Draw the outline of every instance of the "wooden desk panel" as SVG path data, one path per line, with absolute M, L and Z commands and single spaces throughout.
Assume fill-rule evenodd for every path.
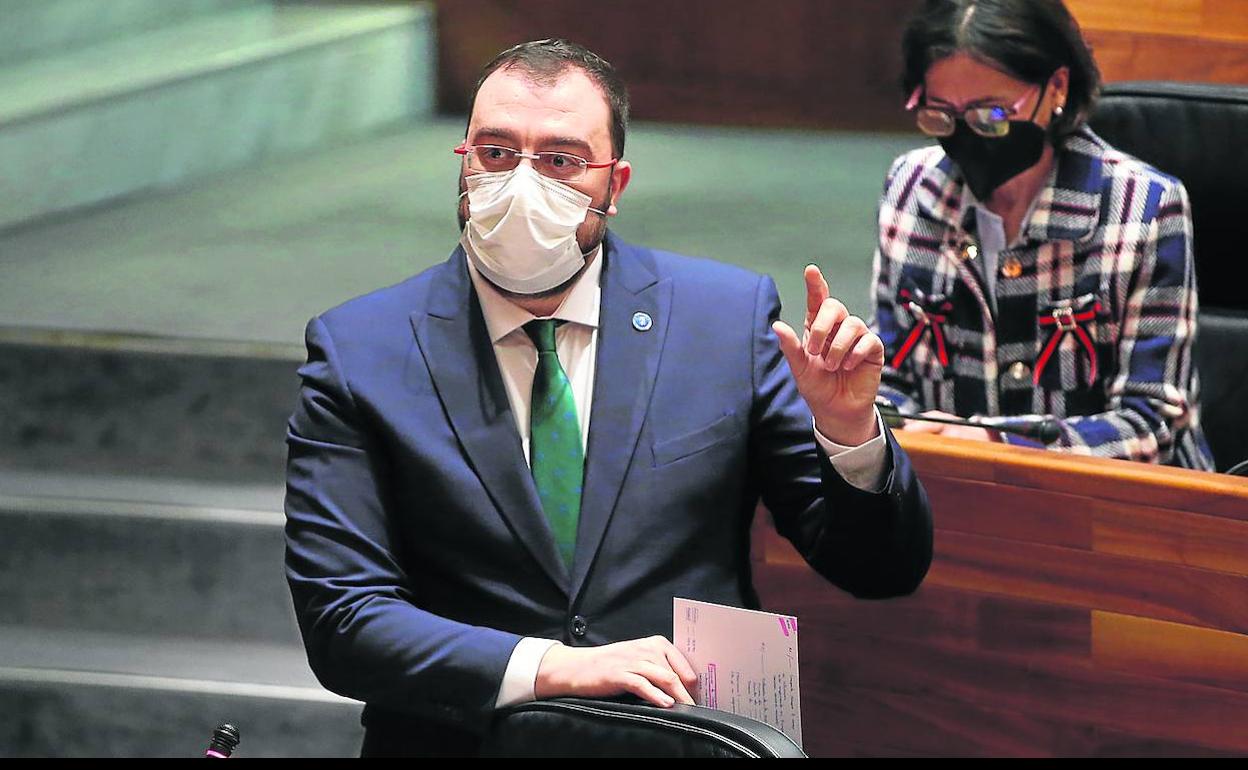
M 1192 37 L 1091 29 L 1084 32 L 1092 48 L 1105 82 L 1151 80 L 1248 85 L 1248 42 L 1230 41 Z
M 1248 41 L 1248 17 L 1243 0 L 1066 0 L 1067 6 L 1083 28 L 1089 30 L 1113 30 L 1151 35 L 1180 35 L 1215 40 Z
M 924 436 L 901 436 L 931 495 L 936 524 L 936 555 L 929 578 L 914 596 L 882 602 L 856 601 L 824 583 L 765 522 L 755 528 L 755 582 L 767 608 L 801 617 L 804 732 L 811 755 L 1210 756 L 1248 753 L 1248 598 L 1248 480 L 1165 468 Z
M 1081 607 L 1095 608 L 1248 633 L 1248 578 L 1153 561 L 937 530 L 936 559 L 927 579 L 933 584 Z
M 1094 662 L 1100 666 L 1120 671 L 1195 683 L 1248 692 L 1248 635 L 1193 627 L 1151 619 L 1093 611 L 1091 617 Z
M 1067 0 L 1067 5 L 1079 23 L 1107 82 L 1129 80 L 1166 80 L 1236 84 L 1248 83 L 1248 11 L 1243 0 Z

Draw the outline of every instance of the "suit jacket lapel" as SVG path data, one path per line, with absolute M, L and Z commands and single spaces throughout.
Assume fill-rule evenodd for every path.
M 544 517 L 529 468 L 523 458 L 523 451 L 505 388 L 477 297 L 472 288 L 461 248 L 444 267 L 445 278 L 432 290 L 427 311 L 412 313 L 411 322 L 435 388 L 469 462 L 502 515 L 506 518 L 515 534 L 559 588 L 566 591 L 569 578 Z
M 647 252 L 617 240 L 609 232 L 604 249 L 598 346 L 585 479 L 570 595 L 575 599 L 584 584 L 607 529 L 646 416 L 667 332 L 671 297 L 671 283 L 657 279 Z M 652 325 L 640 330 L 633 320 L 639 312 L 647 315 Z

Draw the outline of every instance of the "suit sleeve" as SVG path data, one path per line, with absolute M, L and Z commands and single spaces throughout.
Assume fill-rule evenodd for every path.
M 314 318 L 307 327 L 308 361 L 299 371 L 302 382 L 299 403 L 288 425 L 286 572 L 310 665 L 323 685 L 334 692 L 387 708 L 479 730 L 487 726 L 509 657 L 519 636 L 456 622 L 419 609 L 413 602 L 412 588 L 396 554 L 397 540 L 387 501 L 386 463 L 356 407 L 325 323 Z
M 801 397 L 770 324 L 779 317 L 780 305 L 774 282 L 764 276 L 757 289 L 753 336 L 754 392 L 750 450 L 763 502 L 771 512 L 778 532 L 792 542 L 808 563 L 829 581 L 858 598 L 885 598 L 913 593 L 931 565 L 932 523 L 925 493 L 905 453 L 886 430 L 890 470 L 880 493 L 865 492 L 847 483 L 831 465 L 826 454 L 815 445 L 810 411 Z

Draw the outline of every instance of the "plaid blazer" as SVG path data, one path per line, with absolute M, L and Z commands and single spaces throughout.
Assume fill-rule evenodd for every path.
M 1060 419 L 1061 433 L 1052 448 L 1075 453 L 1212 469 L 1212 457 L 1199 427 L 1198 384 L 1190 353 L 1196 331 L 1197 301 L 1187 194 L 1180 182 L 1111 147 L 1086 127 L 1066 140 L 1019 239 L 999 254 L 994 298 L 990 297 L 978 252 L 975 215 L 957 170 L 938 145 L 914 150 L 897 159 L 889 171 L 879 211 L 879 243 L 874 257 L 873 328 L 884 341 L 886 356 L 881 395 L 907 413 L 938 409 L 964 416 L 1050 415 Z M 1035 442 L 1007 434 L 1008 443 L 1041 446 Z

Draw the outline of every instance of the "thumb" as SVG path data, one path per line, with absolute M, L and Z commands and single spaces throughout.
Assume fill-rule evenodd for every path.
M 778 338 L 781 351 L 795 376 L 804 371 L 806 364 L 806 354 L 799 338 L 795 331 L 787 323 L 778 320 L 773 323 L 772 328 Z

